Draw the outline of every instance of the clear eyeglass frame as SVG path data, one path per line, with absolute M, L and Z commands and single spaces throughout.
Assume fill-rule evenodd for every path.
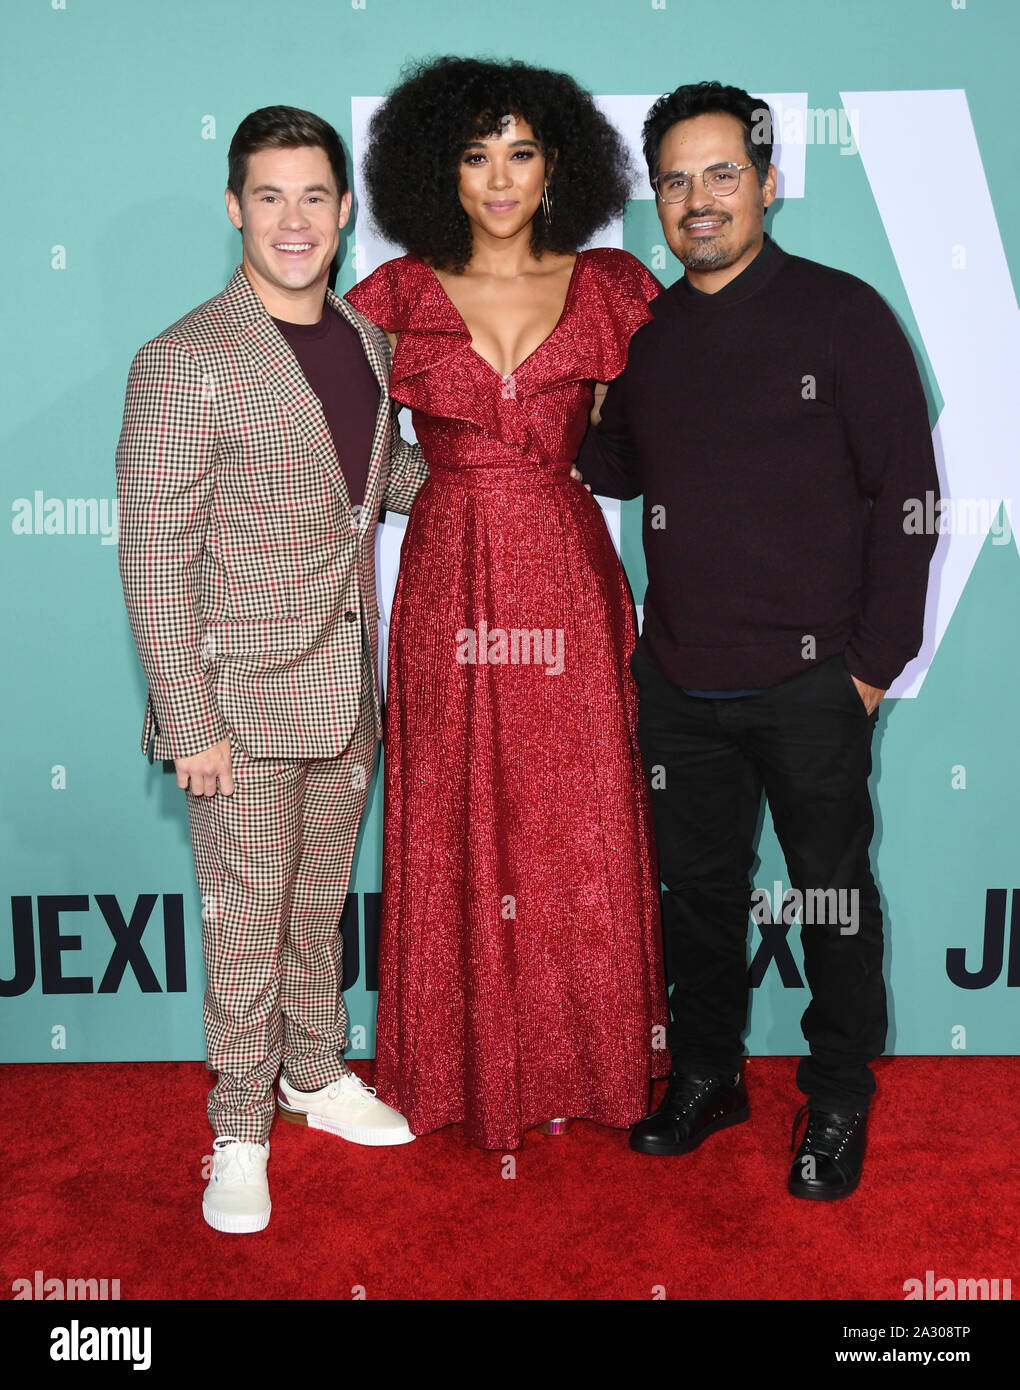
M 710 166 L 701 172 L 700 177 L 707 193 L 723 197 L 731 196 L 739 188 L 741 171 L 753 167 L 753 162 L 740 164 L 730 161 Z M 667 204 L 684 202 L 689 197 L 697 176 L 684 171 L 669 171 L 652 179 L 652 185 L 659 200 Z M 686 189 L 681 195 L 670 197 L 664 196 L 660 188 L 662 179 L 683 177 L 688 180 Z M 716 186 L 720 175 L 728 175 L 736 170 L 736 179 L 732 187 L 727 189 Z

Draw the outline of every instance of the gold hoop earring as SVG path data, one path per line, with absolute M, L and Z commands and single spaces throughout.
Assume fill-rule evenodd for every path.
M 552 211 L 551 200 L 549 195 L 548 184 L 543 189 L 541 204 L 547 225 L 551 224 L 552 220 Z

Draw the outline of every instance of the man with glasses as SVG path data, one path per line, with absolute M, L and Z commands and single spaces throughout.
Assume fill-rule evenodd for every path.
M 648 575 L 643 627 L 631 664 L 640 689 L 639 740 L 651 787 L 661 874 L 673 1069 L 664 1101 L 631 1135 L 631 1147 L 648 1154 L 680 1155 L 750 1115 L 740 1064 L 748 1004 L 747 933 L 755 834 L 764 790 L 794 890 L 773 929 L 786 930 L 798 906 L 810 1002 L 801 1022 L 810 1053 L 800 1060 L 796 1083 L 805 1094 L 808 1123 L 788 1177 L 790 1194 L 826 1202 L 852 1194 L 860 1181 L 873 1076 L 868 1064 L 884 1050 L 887 1025 L 881 907 L 868 856 L 874 823 L 868 784 L 872 736 L 882 695 L 920 647 L 928 568 L 936 537 L 906 533 L 904 503 L 938 489 L 925 397 L 911 350 L 891 311 L 872 288 L 850 275 L 783 252 L 764 232 L 764 213 L 776 196 L 770 112 L 744 91 L 712 82 L 682 87 L 654 103 L 643 128 L 644 151 L 665 238 L 687 273 L 651 305 L 654 319 L 633 337 L 627 370 L 609 387 L 599 426 L 590 430 L 577 464 L 595 493 L 644 500 L 643 536 Z

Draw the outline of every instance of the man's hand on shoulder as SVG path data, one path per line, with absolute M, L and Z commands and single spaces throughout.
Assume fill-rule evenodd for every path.
M 183 790 L 190 789 L 193 795 L 214 796 L 218 790 L 224 795 L 231 795 L 234 789 L 232 774 L 230 744 L 229 739 L 224 739 L 208 749 L 185 758 L 175 759 L 178 786 Z
M 867 684 L 850 675 L 865 705 L 868 715 L 873 713 L 880 703 L 886 692 L 885 690 Z

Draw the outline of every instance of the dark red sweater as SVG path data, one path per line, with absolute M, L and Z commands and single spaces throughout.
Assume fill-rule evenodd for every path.
M 654 319 L 634 334 L 625 373 L 610 385 L 599 427 L 588 431 L 577 465 L 596 494 L 644 498 L 643 538 L 648 574 L 640 648 L 676 685 L 703 690 L 772 686 L 841 651 L 851 673 L 870 685 L 886 689 L 920 648 L 929 562 L 937 536 L 906 533 L 904 503 L 938 487 L 926 402 L 912 350 L 892 311 L 872 288 L 853 276 L 783 252 L 772 244 L 762 261 L 717 295 L 695 295 L 681 280 L 651 302 Z
M 320 401 L 344 476 L 352 506 L 363 506 L 380 394 L 379 384 L 367 360 L 356 329 L 345 319 L 327 306 L 315 325 L 273 320 L 291 348 L 309 385 Z

